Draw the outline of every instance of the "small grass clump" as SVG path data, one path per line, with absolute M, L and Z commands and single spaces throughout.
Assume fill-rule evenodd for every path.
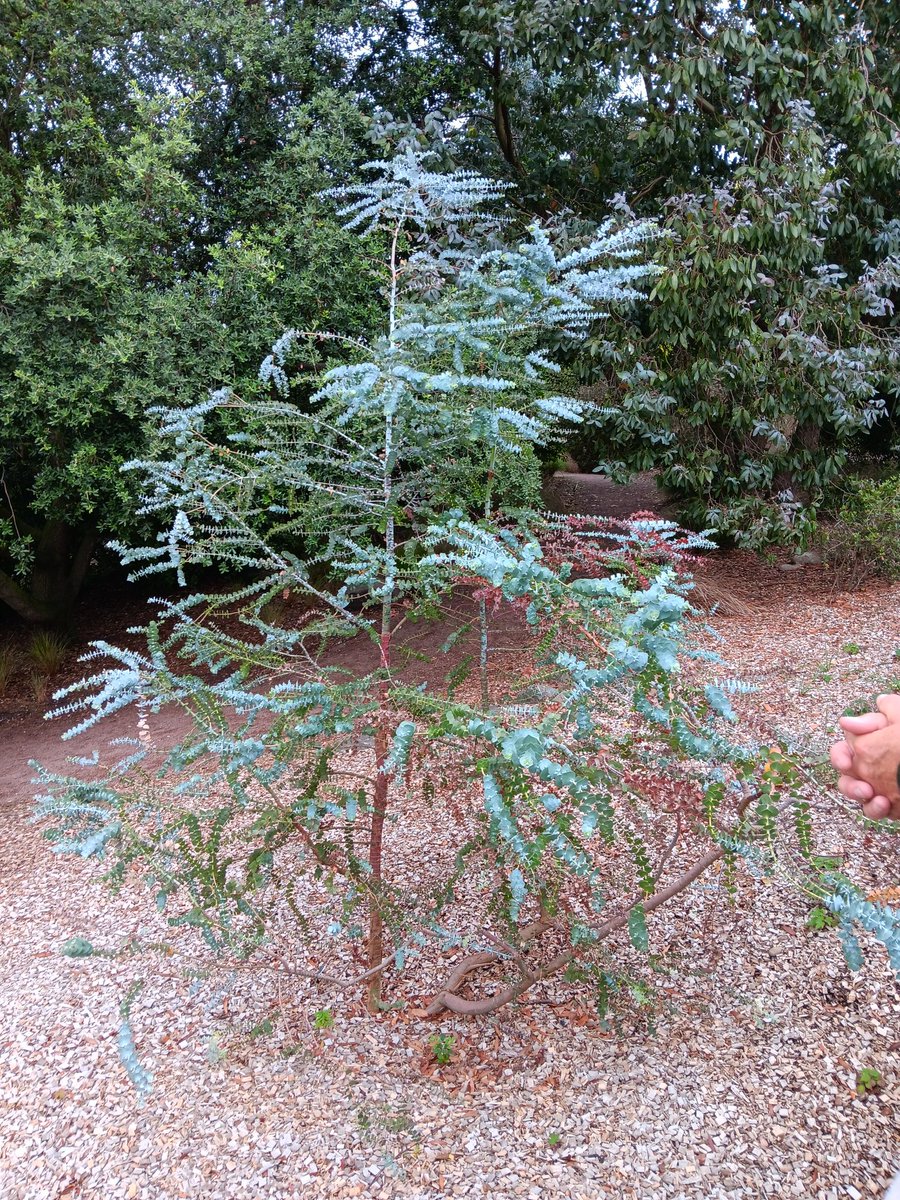
M 16 648 L 10 643 L 2 643 L 0 647 L 0 696 L 5 694 L 20 665 L 20 656 Z
M 51 631 L 40 631 L 34 635 L 28 650 L 28 655 L 38 675 L 49 676 L 58 673 L 61 669 L 67 656 L 69 647 L 67 639 L 61 634 Z

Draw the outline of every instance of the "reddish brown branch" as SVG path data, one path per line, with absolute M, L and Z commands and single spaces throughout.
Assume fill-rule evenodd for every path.
M 461 1015 L 479 1016 L 491 1013 L 520 997 L 536 983 L 555 975 L 576 959 L 578 952 L 572 948 L 561 952 L 542 967 L 522 973 L 519 980 L 494 995 L 478 1000 L 468 1000 L 455 994 L 456 990 L 470 973 L 480 967 L 497 963 L 502 957 L 499 953 L 485 952 L 470 956 L 457 966 L 444 987 L 427 1008 L 428 1015 L 436 1015 L 446 1009 Z M 685 890 L 714 863 L 725 856 L 726 850 L 717 844 L 680 876 L 666 887 L 639 903 L 644 913 L 649 914 Z M 634 903 L 594 929 L 594 945 L 626 926 Z M 519 939 L 525 944 L 552 927 L 549 922 L 538 921 L 522 930 Z M 680 824 L 663 854 L 655 877 L 657 881 L 677 842 L 681 829 Z M 755 796 L 751 794 L 743 799 L 737 810 L 738 823 Z
M 383 832 L 387 806 L 389 781 L 386 769 L 388 754 L 388 735 L 384 724 L 381 720 L 376 729 L 375 739 L 376 777 L 374 792 L 372 820 L 369 843 L 369 861 L 371 868 L 369 902 L 369 932 L 367 946 L 368 967 L 373 970 L 384 958 L 383 943 L 383 919 L 381 909 L 380 889 L 382 881 Z M 367 990 L 367 1005 L 370 1012 L 379 1012 L 381 1005 L 381 972 L 373 972 Z
M 454 994 L 454 990 L 470 972 L 478 967 L 499 961 L 500 955 L 487 952 L 471 956 L 457 967 L 446 986 L 435 998 L 427 1009 L 428 1015 L 436 1015 L 445 1009 L 463 1015 L 477 1016 L 491 1013 L 520 997 L 536 983 L 544 980 L 564 969 L 577 957 L 577 950 L 569 949 L 561 952 L 542 967 L 521 978 L 505 989 L 481 1000 L 467 1000 Z M 725 851 L 718 846 L 708 852 L 680 877 L 661 891 L 643 901 L 641 905 L 645 914 L 650 913 L 684 890 L 715 862 L 724 857 Z M 594 929 L 597 942 L 604 939 L 627 925 L 631 907 Z M 542 925 L 540 932 L 544 932 L 547 927 Z
M 369 892 L 369 930 L 367 944 L 367 959 L 371 977 L 366 990 L 367 1007 L 372 1014 L 381 1010 L 382 973 L 377 968 L 384 958 L 383 916 L 381 906 L 383 839 L 389 792 L 388 761 L 389 756 L 388 715 L 390 706 L 387 676 L 391 666 L 390 657 L 393 612 L 390 601 L 386 600 L 383 607 L 380 643 L 381 666 L 386 676 L 379 684 L 379 710 L 375 733 L 375 775 L 372 820 L 369 839 L 369 862 L 371 870 Z
M 445 1008 L 450 1008 L 454 1011 L 452 1004 L 445 1002 L 445 998 L 454 993 L 471 973 L 481 967 L 493 965 L 503 959 L 504 955 L 494 951 L 481 951 L 468 956 L 461 961 L 454 969 L 441 992 L 432 1002 L 426 1011 L 430 1015 L 436 1015 Z M 519 932 L 520 944 L 524 946 L 554 926 L 554 922 L 546 919 L 531 923 Z M 533 970 L 523 971 L 523 978 L 532 983 L 538 981 L 538 976 Z M 517 951 L 511 955 L 521 968 L 522 960 Z

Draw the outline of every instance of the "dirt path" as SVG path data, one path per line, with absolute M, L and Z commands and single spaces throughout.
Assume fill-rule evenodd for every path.
M 135 736 L 135 716 L 129 709 L 106 719 L 95 732 L 74 742 L 61 742 L 61 735 L 72 722 L 66 718 L 44 721 L 44 712 L 52 705 L 51 690 L 74 682 L 91 669 L 76 662 L 78 650 L 94 639 L 104 639 L 119 645 L 139 647 L 141 641 L 127 634 L 127 627 L 143 623 L 153 610 L 147 604 L 147 590 L 118 583 L 114 589 L 97 587 L 83 602 L 76 621 L 73 649 L 64 668 L 40 700 L 34 700 L 27 670 L 21 673 L 10 694 L 0 697 L 0 803 L 29 803 L 33 794 L 31 760 L 37 760 L 50 771 L 66 772 L 70 755 L 84 754 L 84 746 L 101 747 L 114 739 Z M 574 511 L 620 517 L 648 508 L 663 512 L 664 502 L 650 473 L 638 476 L 628 487 L 617 487 L 598 475 L 557 473 L 547 484 L 546 503 L 558 511 Z M 407 630 L 403 638 L 411 655 L 422 654 L 437 664 L 431 672 L 445 673 L 460 656 L 473 648 L 473 638 L 461 645 L 456 656 L 443 663 L 435 653 L 448 634 L 441 625 L 430 629 L 422 625 Z M 349 671 L 368 671 L 375 666 L 375 651 L 360 638 L 336 647 L 328 661 Z M 185 720 L 170 711 L 154 719 L 153 736 L 159 745 L 172 745 L 189 729 Z M 428 678 L 429 668 L 411 664 L 406 674 Z M 516 645 L 517 636 L 512 622 L 503 639 L 506 644 Z M 21 631 L 10 625 L 7 637 L 16 636 L 23 640 Z
M 31 693 L 31 678 L 24 668 L 8 693 L 0 697 L 0 803 L 30 802 L 33 791 L 29 760 L 38 760 L 51 771 L 66 771 L 70 755 L 83 753 L 88 741 L 92 749 L 114 739 L 135 736 L 134 714 L 127 710 L 106 719 L 95 733 L 74 743 L 61 741 L 61 735 L 72 722 L 65 718 L 47 721 L 43 715 L 52 704 L 51 691 L 72 683 L 94 668 L 77 663 L 77 654 L 97 638 L 140 649 L 140 639 L 126 633 L 128 627 L 142 624 L 154 610 L 147 603 L 148 590 L 118 582 L 114 588 L 98 586 L 84 599 L 76 619 L 73 648 L 62 671 L 36 700 Z M 639 510 L 671 514 L 651 472 L 639 475 L 623 488 L 598 475 L 559 472 L 549 480 L 545 490 L 545 500 L 552 510 L 624 518 Z M 721 582 L 721 594 L 759 598 L 760 589 L 768 599 L 797 591 L 792 582 L 750 555 L 725 557 L 712 574 Z M 376 654 L 361 638 L 337 647 L 329 660 L 351 671 L 373 669 Z M 411 654 L 418 652 L 433 660 L 447 632 L 440 627 L 428 628 L 420 624 L 403 635 Z M 167 713 L 154 719 L 154 736 L 160 745 L 171 744 L 186 732 L 187 724 L 176 714 Z M 19 638 L 24 656 L 27 643 L 22 629 L 10 624 L 5 632 L 0 626 L 0 639 Z M 514 646 L 518 639 L 512 623 L 503 641 Z M 407 674 L 427 677 L 429 668 L 410 666 Z M 445 664 L 438 660 L 433 670 L 443 674 L 454 663 L 452 658 Z M 459 647 L 459 654 L 472 650 L 471 640 Z
M 604 516 L 621 519 L 640 511 L 653 512 L 662 517 L 674 519 L 675 509 L 658 486 L 656 477 L 652 472 L 639 473 L 628 485 L 616 485 L 606 478 L 597 474 L 558 472 L 547 483 L 544 490 L 545 500 L 552 511 Z

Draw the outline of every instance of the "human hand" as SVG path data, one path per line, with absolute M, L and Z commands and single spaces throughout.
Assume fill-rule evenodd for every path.
M 846 738 L 832 747 L 830 756 L 832 764 L 840 774 L 838 789 L 848 798 L 859 802 L 865 815 L 874 820 L 886 818 L 900 819 L 900 695 L 890 694 L 877 697 L 877 711 L 857 717 L 841 717 L 839 724 Z

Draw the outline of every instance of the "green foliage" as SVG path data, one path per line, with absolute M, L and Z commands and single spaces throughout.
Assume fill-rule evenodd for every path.
M 666 224 L 671 236 L 663 245 L 664 273 L 655 285 L 647 318 L 648 334 L 634 345 L 644 361 L 634 370 L 616 342 L 597 348 L 610 356 L 616 375 L 603 388 L 597 422 L 607 430 L 611 458 L 602 465 L 616 476 L 631 468 L 661 467 L 661 482 L 681 502 L 687 518 L 753 547 L 807 538 L 822 500 L 844 471 L 856 431 L 871 427 L 884 413 L 884 380 L 897 384 L 897 343 L 872 322 L 891 308 L 887 298 L 898 283 L 897 263 L 889 259 L 850 282 L 830 261 L 824 235 L 839 212 L 838 196 L 821 139 L 798 108 L 792 124 L 783 129 L 778 162 L 737 169 L 728 185 L 671 202 Z
M 436 1033 L 429 1038 L 429 1047 L 436 1062 L 442 1066 L 449 1064 L 453 1056 L 455 1045 L 455 1039 L 453 1035 L 442 1034 Z
M 192 0 L 52 1 L 36 7 L 13 3 L 0 31 L 0 213 L 0 468 L 0 598 L 29 622 L 64 624 L 99 545 L 109 536 L 153 536 L 136 529 L 134 489 L 117 468 L 150 449 L 145 412 L 157 402 L 188 404 L 228 381 L 245 400 L 260 392 L 254 364 L 284 325 L 365 338 L 377 325 L 374 248 L 354 240 L 318 193 L 369 158 L 368 140 L 395 150 L 409 133 L 434 146 L 436 167 L 472 166 L 509 182 L 517 204 L 510 218 L 520 233 L 535 212 L 548 219 L 562 250 L 627 204 L 667 227 L 653 303 L 577 342 L 548 329 L 546 346 L 591 388 L 597 407 L 579 434 L 579 461 L 619 474 L 657 466 L 690 520 L 753 544 L 802 540 L 860 435 L 887 449 L 896 420 L 897 340 L 890 295 L 897 285 L 900 155 L 894 134 L 900 86 L 893 5 L 867 6 L 864 23 L 850 3 L 659 5 L 423 0 L 413 7 L 354 2 L 199 5 Z M 465 441 L 454 449 L 434 505 L 523 507 L 533 503 L 537 476 L 528 437 L 519 440 L 522 468 L 500 447 L 491 466 Z M 345 342 L 305 340 L 305 367 L 352 356 Z M 303 405 L 315 389 L 309 374 L 291 399 Z M 444 249 L 456 246 L 457 229 L 447 229 Z
M 859 1095 L 863 1096 L 878 1089 L 882 1080 L 881 1074 L 877 1069 L 869 1067 L 863 1067 L 857 1073 L 856 1090 Z
M 629 911 L 628 925 L 629 935 L 633 945 L 637 949 L 645 952 L 649 951 L 649 938 L 644 911 L 641 905 L 637 905 Z
M 499 448 L 491 465 L 486 465 L 477 447 L 463 446 L 451 461 L 442 463 L 430 501 L 435 513 L 454 508 L 464 508 L 472 515 L 481 515 L 486 505 L 507 512 L 523 509 L 539 510 L 542 506 L 541 490 L 542 484 L 541 464 L 533 447 L 526 444 L 511 450 Z
M 152 1077 L 139 1059 L 131 1025 L 131 1013 L 134 1002 L 145 986 L 142 981 L 137 981 L 131 986 L 120 1004 L 120 1023 L 117 1040 L 119 1055 L 127 1074 L 139 1096 L 143 1098 L 152 1092 Z
M 852 574 L 854 579 L 861 580 L 874 574 L 893 581 L 900 579 L 900 476 L 893 475 L 880 481 L 856 479 L 847 489 L 845 498 L 834 523 L 823 528 L 826 558 L 830 566 L 843 575 Z
M 328 1008 L 316 1011 L 313 1017 L 313 1027 L 318 1031 L 327 1031 L 333 1028 L 335 1022 L 333 1013 Z
M 96 534 L 90 516 L 98 505 L 123 507 L 126 493 L 117 469 L 135 440 L 141 382 L 136 376 L 137 357 L 142 355 L 149 296 L 143 279 L 134 275 L 118 233 L 134 248 L 133 229 L 122 230 L 122 210 L 110 199 L 94 207 L 67 203 L 61 183 L 48 171 L 36 169 L 27 181 L 15 226 L 0 232 L 0 327 L 3 381 L 0 385 L 0 417 L 6 482 L 0 528 L 10 570 L 0 580 L 3 598 L 31 619 L 53 619 L 66 609 L 88 566 Z M 182 146 L 177 137 L 158 153 L 161 208 L 179 201 L 166 191 L 170 144 L 176 157 Z M 146 236 L 158 242 L 152 194 L 148 199 Z M 128 155 L 119 158 L 124 170 Z
M 897 289 L 900 151 L 895 134 L 900 91 L 896 54 L 897 16 L 892 5 L 867 6 L 864 19 L 852 3 L 705 4 L 697 0 L 661 7 L 655 0 L 597 5 L 574 0 L 539 5 L 472 0 L 461 6 L 432 0 L 420 5 L 419 56 L 428 54 L 460 114 L 451 137 L 458 158 L 508 172 L 522 203 L 536 211 L 558 211 L 571 230 L 630 204 L 638 214 L 660 218 L 671 236 L 661 246 L 662 275 L 640 319 L 597 334 L 576 361 L 596 400 L 595 427 L 577 432 L 579 462 L 623 476 L 636 469 L 662 468 L 664 482 L 696 527 L 711 526 L 751 546 L 802 541 L 861 433 L 883 451 L 890 447 L 900 371 L 892 301 Z
M 841 875 L 823 875 L 823 883 L 831 892 L 824 896 L 824 904 L 838 921 L 838 934 L 847 964 L 852 971 L 858 971 L 863 965 L 862 948 L 854 930 L 857 926 L 871 935 L 885 947 L 891 966 L 895 973 L 900 972 L 900 912 L 891 905 L 865 899 L 850 882 Z M 897 833 L 896 826 L 886 832 Z
M 370 282 L 364 269 L 346 272 L 339 290 L 321 262 L 336 267 L 359 253 L 338 222 L 312 195 L 362 158 L 363 121 L 356 107 L 330 90 L 342 67 L 316 32 L 330 11 L 298 15 L 293 4 L 225 5 L 214 13 L 188 0 L 139 0 L 128 6 L 53 0 L 36 8 L 14 3 L 0 29 L 4 106 L 0 121 L 0 447 L 0 598 L 28 621 L 64 625 L 102 537 L 136 532 L 134 490 L 118 468 L 147 447 L 146 410 L 156 402 L 190 403 L 227 379 L 249 396 L 259 389 L 255 366 L 288 316 L 357 332 L 371 321 Z
M 222 1048 L 220 1035 L 214 1032 L 209 1037 L 207 1041 L 206 1056 L 207 1063 L 211 1066 L 219 1066 L 227 1057 L 227 1051 Z
M 94 954 L 94 948 L 91 942 L 86 939 L 79 937 L 74 937 L 67 940 L 61 948 L 60 953 L 67 957 L 78 958 L 89 957 Z
M 838 924 L 837 918 L 826 909 L 821 906 L 817 905 L 810 912 L 806 924 L 807 929 L 814 931 L 821 931 L 833 928 Z

